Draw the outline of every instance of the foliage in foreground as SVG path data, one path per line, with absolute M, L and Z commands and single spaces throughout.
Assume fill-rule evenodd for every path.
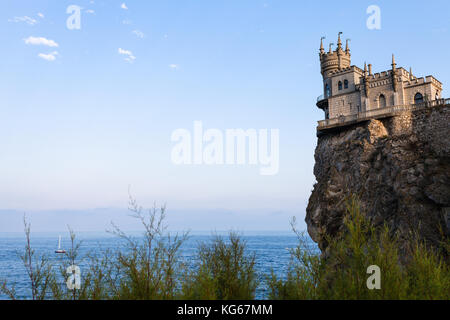
M 216 236 L 211 243 L 201 243 L 198 248 L 197 258 L 198 262 L 195 271 L 189 275 L 183 285 L 183 294 L 186 299 L 236 300 L 245 300 L 254 299 L 255 295 L 255 291 L 258 283 L 255 268 L 255 255 L 246 252 L 246 243 L 240 238 L 238 234 L 230 232 L 228 244 L 223 238 Z
M 144 230 L 142 236 L 135 238 L 127 234 L 114 224 L 109 232 L 122 239 L 124 244 L 123 248 L 109 249 L 100 254 L 93 253 L 81 258 L 79 253 L 81 243 L 76 241 L 75 235 L 70 229 L 71 246 L 56 265 L 52 265 L 47 255 L 38 256 L 31 247 L 30 226 L 24 218 L 26 240 L 25 253 L 22 258 L 30 282 L 31 298 L 35 300 L 51 299 L 62 300 L 105 300 L 110 299 L 143 300 L 196 299 L 253 299 L 256 288 L 255 256 L 247 252 L 246 244 L 236 233 L 231 233 L 226 240 L 217 236 L 212 241 L 199 244 L 196 260 L 198 262 L 194 268 L 190 268 L 182 256 L 180 248 L 188 237 L 187 233 L 173 235 L 166 231 L 165 218 L 165 207 L 144 210 L 130 197 L 130 210 L 133 217 L 139 220 Z M 77 290 L 72 290 L 66 285 L 67 281 L 74 283 L 76 275 L 74 270 L 68 271 L 68 267 L 83 265 L 83 273 Z M 1 281 L 0 291 L 12 299 L 18 299 L 15 289 L 9 287 L 6 281 Z
M 79 251 L 81 243 L 76 241 L 75 235 L 69 228 L 72 246 L 55 266 L 47 256 L 38 256 L 31 246 L 30 225 L 24 219 L 26 242 L 24 253 L 21 257 L 27 273 L 30 285 L 30 297 L 37 300 L 48 299 L 203 299 L 254 299 L 259 277 L 265 277 L 270 299 L 450 299 L 450 266 L 435 250 L 418 240 L 412 242 L 408 263 L 401 263 L 398 238 L 385 226 L 376 230 L 360 210 L 358 200 L 354 197 L 347 199 L 347 215 L 344 221 L 345 227 L 340 236 L 328 239 L 329 247 L 322 257 L 311 245 L 304 233 L 296 231 L 294 219 L 292 226 L 298 238 L 298 246 L 291 250 L 291 262 L 284 278 L 280 278 L 273 273 L 266 276 L 257 273 L 255 269 L 256 255 L 249 252 L 245 241 L 238 234 L 230 232 L 228 239 L 216 236 L 210 241 L 199 243 L 194 265 L 189 265 L 182 256 L 181 247 L 188 237 L 187 233 L 174 236 L 167 232 L 164 222 L 165 208 L 143 210 L 131 197 L 129 206 L 133 216 L 141 221 L 144 231 L 142 237 L 133 238 L 114 225 L 111 233 L 124 240 L 125 247 L 104 251 L 101 255 L 95 254 L 80 258 Z M 65 283 L 72 275 L 67 273 L 67 267 L 84 264 L 79 290 L 69 290 Z M 376 265 L 381 269 L 381 289 L 369 290 L 367 286 L 367 266 Z M 16 291 L 4 281 L 0 283 L 0 291 L 12 299 L 17 299 Z M 448 251 L 449 245 L 448 241 L 443 244 L 443 249 Z
M 430 248 L 416 237 L 412 244 L 409 255 L 411 259 L 406 263 L 401 263 L 398 237 L 392 234 L 386 225 L 380 229 L 376 229 L 360 210 L 359 203 L 355 197 L 350 197 L 347 201 L 347 215 L 344 221 L 345 227 L 340 236 L 327 239 L 329 246 L 322 258 L 309 247 L 305 235 L 295 229 L 295 220 L 293 224 L 293 230 L 297 235 L 299 244 L 291 253 L 292 257 L 286 279 L 282 280 L 272 273 L 268 280 L 269 292 L 269 298 L 274 299 L 450 299 L 450 267 L 435 250 Z M 381 282 L 381 289 L 368 290 L 367 281 L 369 275 L 366 269 L 373 264 L 380 268 Z

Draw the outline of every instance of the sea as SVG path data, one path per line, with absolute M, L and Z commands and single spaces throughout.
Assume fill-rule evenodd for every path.
M 239 232 L 241 238 L 246 241 L 248 252 L 256 253 L 256 263 L 255 267 L 260 281 L 256 291 L 256 299 L 267 299 L 268 292 L 264 279 L 273 271 L 279 278 L 285 278 L 291 257 L 290 250 L 296 247 L 298 243 L 297 236 L 292 232 L 254 232 Z M 25 235 L 20 233 L 0 233 L 0 280 L 6 280 L 9 287 L 14 286 L 16 294 L 19 299 L 31 299 L 31 294 L 29 280 L 21 258 L 24 251 L 26 242 Z M 76 234 L 76 241 L 80 242 L 79 255 L 81 259 L 80 266 L 82 278 L 84 263 L 82 257 L 109 249 L 125 248 L 124 240 L 114 235 L 103 232 L 82 232 Z M 60 262 L 60 258 L 54 252 L 57 248 L 59 235 L 61 235 L 61 247 L 67 249 L 70 245 L 70 238 L 68 234 L 53 233 L 31 233 L 31 245 L 37 256 L 44 255 L 56 266 Z M 189 236 L 180 249 L 182 257 L 188 264 L 194 265 L 199 243 L 207 243 L 217 236 L 222 236 L 226 239 L 226 233 L 217 232 L 213 234 L 206 232 L 191 232 Z M 317 245 L 309 238 L 308 243 L 313 250 L 318 250 Z M 139 233 L 130 233 L 135 239 L 140 237 Z M 9 299 L 6 295 L 0 293 L 0 299 Z

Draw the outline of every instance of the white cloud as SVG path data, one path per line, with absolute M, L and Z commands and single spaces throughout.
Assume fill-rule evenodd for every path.
M 118 49 L 119 54 L 124 55 L 132 55 L 132 52 L 128 50 L 125 50 L 121 48 Z
M 123 59 L 126 61 L 130 63 L 132 63 L 136 58 L 131 51 L 122 49 L 123 48 L 119 48 L 118 51 L 118 52 L 120 55 L 124 55 L 127 56 Z
M 122 9 L 127 10 L 128 10 L 128 8 L 125 3 L 122 3 L 121 6 Z
M 44 17 L 45 17 L 43 13 L 39 13 L 37 14 L 40 18 L 44 19 Z
M 170 64 L 169 67 L 171 70 L 176 70 L 180 67 L 176 64 Z
M 137 37 L 142 39 L 143 38 L 145 37 L 145 34 L 139 30 L 134 30 L 131 32 L 137 36 Z
M 121 22 L 125 25 L 131 25 L 132 23 L 132 21 L 128 19 L 126 19 Z
M 89 9 L 85 11 L 86 13 L 93 14 L 95 13 L 95 11 L 91 9 Z
M 59 52 L 56 51 L 52 52 L 48 54 L 41 53 L 37 56 L 43 59 L 48 61 L 52 61 L 56 60 L 56 55 L 57 57 L 58 53 Z
M 37 23 L 37 20 L 29 17 L 28 16 L 25 16 L 21 17 L 15 17 L 12 19 L 7 20 L 10 22 L 14 22 L 16 23 L 20 22 L 24 22 L 30 25 L 33 25 Z
M 31 36 L 25 39 L 24 40 L 26 44 L 37 45 L 43 45 L 51 47 L 56 47 L 60 46 L 53 40 L 50 40 L 43 37 L 33 37 Z

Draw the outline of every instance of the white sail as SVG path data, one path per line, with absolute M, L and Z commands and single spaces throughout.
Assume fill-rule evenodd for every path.
M 63 249 L 61 249 L 61 236 L 59 236 L 58 241 L 58 248 L 59 249 L 55 250 L 55 253 L 59 253 L 58 254 L 62 253 L 66 253 L 67 252 Z

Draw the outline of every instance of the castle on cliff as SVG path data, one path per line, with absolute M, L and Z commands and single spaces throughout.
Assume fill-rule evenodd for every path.
M 363 69 L 351 64 L 351 55 L 348 40 L 346 40 L 345 50 L 342 46 L 341 37 L 341 31 L 338 35 L 337 48 L 333 51 L 331 42 L 327 53 L 324 48 L 322 36 L 319 51 L 321 70 L 323 78 L 323 94 L 317 100 L 317 106 L 324 111 L 325 120 L 319 121 L 318 133 L 330 129 L 370 119 L 387 117 L 401 111 L 412 108 L 445 103 L 441 100 L 442 83 L 430 75 L 418 78 L 413 75 L 410 67 L 409 72 L 401 67 L 397 67 L 394 56 L 392 55 L 391 69 L 380 73 L 372 73 L 372 64 L 365 64 Z

